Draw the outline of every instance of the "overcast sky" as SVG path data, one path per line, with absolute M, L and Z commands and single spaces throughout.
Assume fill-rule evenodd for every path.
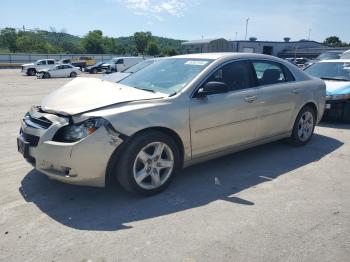
M 132 35 L 135 31 L 150 31 L 155 35 L 187 40 L 222 37 L 229 39 L 236 39 L 244 39 L 246 19 L 249 17 L 248 37 L 254 36 L 261 40 L 281 40 L 287 36 L 294 40 L 307 39 L 311 28 L 311 40 L 322 41 L 330 35 L 337 35 L 344 41 L 350 42 L 350 29 L 349 24 L 350 0 L 214 0 L 84 0 L 37 0 L 33 1 L 23 0 L 11 0 L 0 3 L 0 29 L 7 26 L 14 27 L 38 28 L 48 30 L 51 26 L 59 30 L 64 29 L 69 33 L 82 36 L 90 30 L 101 29 L 106 35 L 115 37 Z

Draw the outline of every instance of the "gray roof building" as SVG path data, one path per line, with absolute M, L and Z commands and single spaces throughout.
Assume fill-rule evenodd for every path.
M 285 41 L 256 41 L 256 38 L 252 38 L 248 41 L 229 41 L 223 38 L 218 38 L 214 39 L 205 39 L 183 42 L 182 44 L 186 53 L 194 53 L 217 52 L 238 52 L 259 53 L 282 57 L 300 56 L 307 57 L 315 57 L 321 53 L 330 49 L 329 47 L 321 43 L 314 41 L 303 40 L 297 41 L 289 41 L 289 38 L 285 38 Z

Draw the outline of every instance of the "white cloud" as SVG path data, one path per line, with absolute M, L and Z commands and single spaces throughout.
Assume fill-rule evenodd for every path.
M 158 20 L 163 20 L 162 15 L 170 15 L 176 17 L 180 17 L 184 16 L 184 12 L 185 12 L 189 2 L 188 0 L 119 0 L 118 2 L 122 3 L 128 8 L 134 10 L 135 15 L 140 15 L 152 17 Z

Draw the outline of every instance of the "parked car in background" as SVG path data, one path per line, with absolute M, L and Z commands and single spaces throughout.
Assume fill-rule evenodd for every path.
M 126 69 L 144 60 L 144 58 L 142 57 L 116 57 L 105 63 L 107 68 L 108 65 L 109 67 L 109 69 L 113 72 L 121 72 Z
M 325 81 L 327 89 L 327 97 L 326 106 L 325 117 L 339 120 L 350 123 L 350 59 L 339 59 L 335 60 L 324 60 L 316 63 L 310 66 L 303 71 L 315 77 L 321 78 Z
M 96 74 L 96 73 L 104 71 L 104 70 L 107 71 L 109 70 L 109 66 L 107 65 L 103 62 L 99 62 L 91 66 L 89 66 L 85 68 L 85 72 L 88 72 L 92 74 Z
M 340 58 L 341 59 L 350 59 L 350 50 L 348 50 L 343 53 L 342 54 Z
M 300 57 L 298 58 L 288 58 L 284 59 L 291 63 L 297 66 L 302 69 L 308 66 L 309 65 L 310 65 L 311 60 L 307 58 Z
M 56 65 L 54 68 L 48 69 L 43 69 L 38 72 L 37 73 L 37 77 L 40 78 L 47 78 L 72 77 L 76 77 L 81 72 L 80 69 L 69 64 L 58 64 L 60 65 Z
M 104 80 L 114 82 L 116 83 L 130 75 L 160 60 L 162 58 L 154 58 L 156 59 L 151 59 L 145 60 L 121 72 L 117 72 L 109 74 L 106 74 L 100 79 Z
M 332 51 L 327 51 L 319 55 L 315 60 L 315 62 L 320 61 L 327 60 L 331 60 L 340 59 L 340 58 L 344 51 L 342 50 L 336 50 Z
M 85 69 L 87 65 L 86 62 L 87 61 L 73 61 L 70 59 L 61 59 L 63 60 L 59 60 L 58 63 L 63 64 L 70 64 L 75 67 L 79 67 L 81 71 L 82 70 Z
M 17 140 L 19 152 L 39 171 L 54 179 L 68 183 L 95 186 L 104 186 L 111 179 L 116 178 L 125 189 L 132 192 L 148 195 L 155 194 L 163 190 L 171 183 L 176 171 L 181 168 L 250 147 L 285 138 L 298 147 L 307 144 L 312 137 L 315 125 L 320 121 L 324 111 L 326 91 L 323 80 L 311 77 L 284 60 L 267 55 L 236 53 L 204 53 L 178 56 L 163 59 L 140 70 L 117 83 L 113 83 L 95 78 L 77 78 L 44 98 L 40 105 L 32 107 L 22 120 L 20 132 Z
M 34 63 L 23 64 L 21 67 L 21 72 L 26 74 L 32 76 L 36 75 L 37 72 L 43 69 L 49 69 L 54 68 L 57 64 L 55 60 L 53 59 L 40 59 L 42 60 L 38 60 Z

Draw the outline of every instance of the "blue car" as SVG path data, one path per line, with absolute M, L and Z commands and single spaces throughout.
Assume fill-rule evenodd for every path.
M 326 118 L 339 120 L 350 124 L 350 59 L 338 59 L 336 60 L 326 60 L 320 61 L 308 67 L 304 71 L 312 76 L 323 79 L 326 83 L 327 91 L 326 108 L 324 116 Z

